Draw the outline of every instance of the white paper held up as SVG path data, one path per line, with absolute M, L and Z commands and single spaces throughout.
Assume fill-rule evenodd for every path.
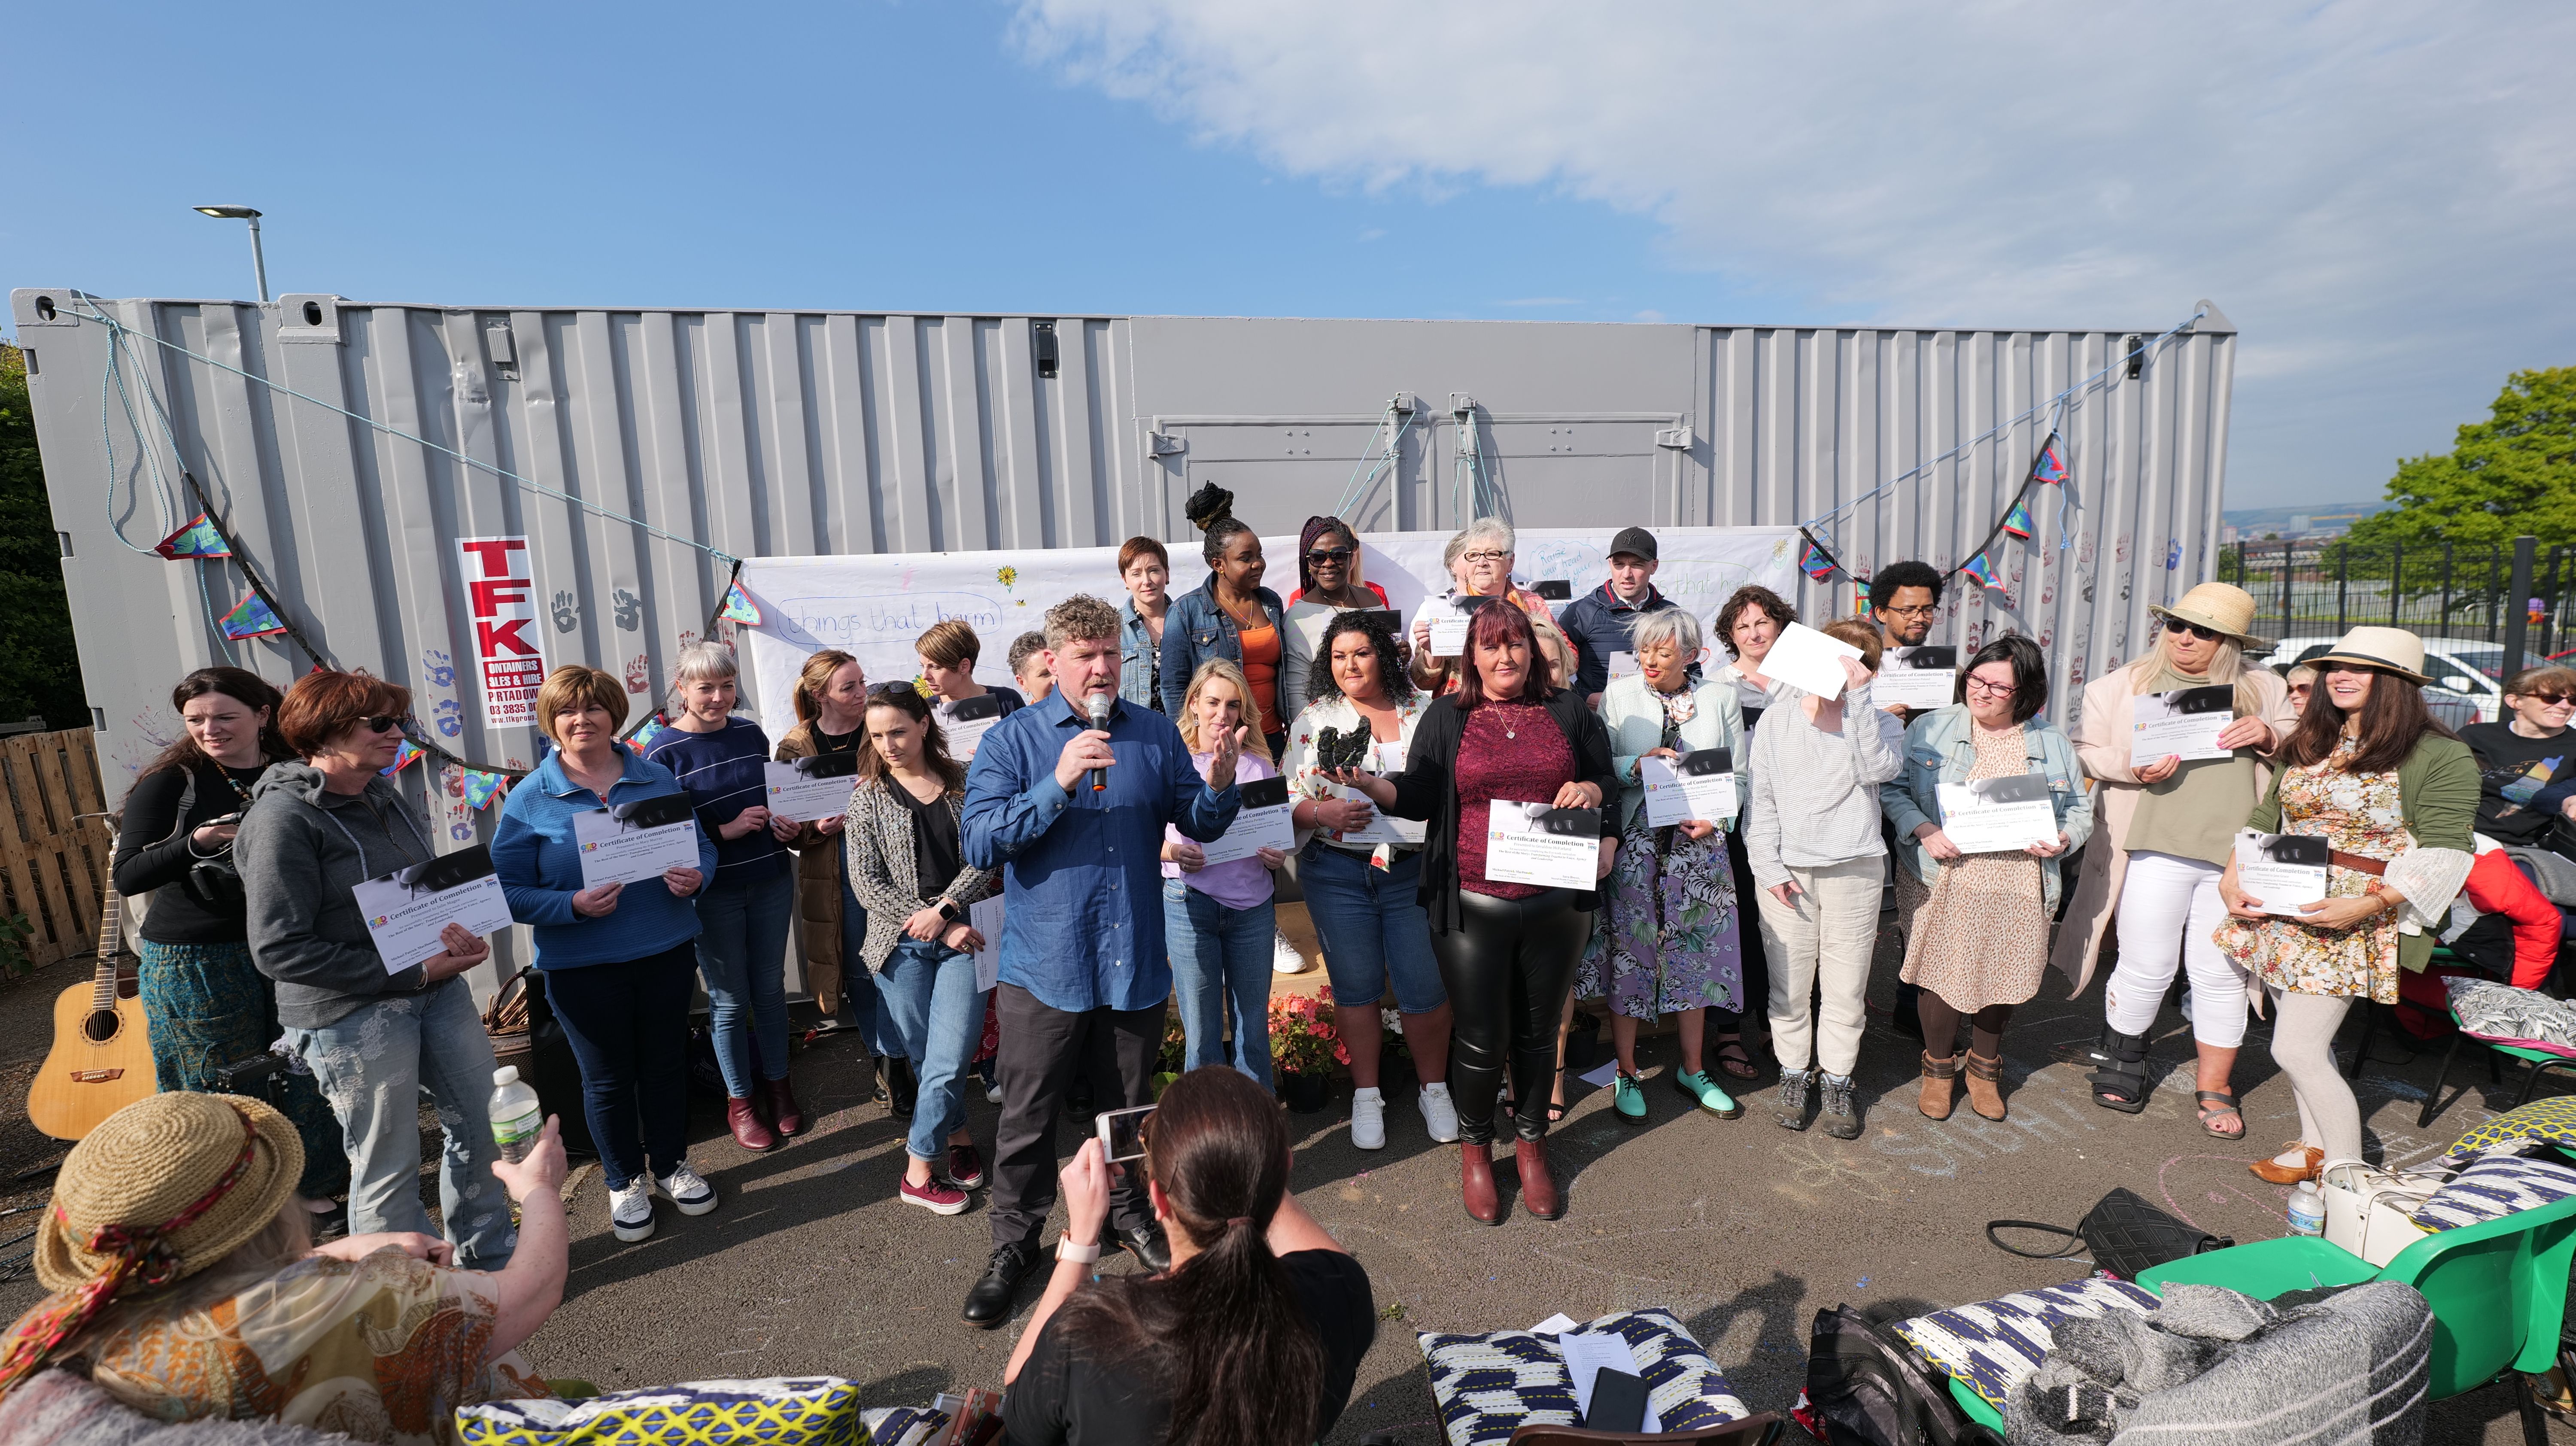
M 1765 676 L 1829 701 L 1840 697 L 1847 683 L 1839 659 L 1861 660 L 1863 651 L 1798 622 L 1790 622 L 1760 665 Z

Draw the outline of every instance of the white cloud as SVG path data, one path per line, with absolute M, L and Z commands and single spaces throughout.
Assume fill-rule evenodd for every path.
M 1401 14 L 1351 0 L 1023 0 L 1013 29 L 1025 55 L 1061 76 L 1146 105 L 1207 143 L 1243 148 L 1281 174 L 1436 197 L 1470 186 L 1539 186 L 1655 219 L 1668 263 L 1786 299 L 1796 316 L 1694 318 L 2097 327 L 2169 325 L 2199 296 L 2214 298 L 2247 335 L 2236 420 L 2238 479 L 2310 471 L 2315 496 L 2373 496 L 2396 452 L 2442 446 L 2515 367 L 2568 362 L 2576 203 L 2576 91 L 2563 72 L 2576 47 L 2576 9 L 2513 4 L 2335 0 L 2301 6 L 1851 3 L 1774 8 L 1647 0 L 1613 8 L 1507 0 L 1423 0 Z M 2341 416 L 2355 431 L 2317 436 Z

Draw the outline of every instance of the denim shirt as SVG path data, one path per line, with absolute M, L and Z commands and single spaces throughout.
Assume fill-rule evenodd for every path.
M 1882 807 L 1900 843 L 1900 854 L 1919 880 L 1929 885 L 1938 880 L 1940 865 L 1911 833 L 1923 823 L 1941 824 L 1938 783 L 1964 781 L 1975 765 L 1974 723 L 1965 704 L 1952 704 L 1918 714 L 1906 730 L 1903 768 L 1896 785 L 1881 789 Z M 2085 844 L 2092 830 L 2092 804 L 2073 745 L 2066 735 L 2036 716 L 2023 725 L 2029 771 L 2047 776 L 2059 827 L 2069 840 L 2059 856 L 2044 859 L 2045 902 L 2052 915 L 2061 896 L 2061 862 Z
M 1219 657 L 1240 663 L 1242 657 L 1237 623 L 1215 599 L 1216 575 L 1212 570 L 1207 581 L 1199 588 L 1173 599 L 1167 614 L 1161 654 L 1163 711 L 1175 719 L 1181 714 L 1190 681 L 1200 663 Z M 1283 663 L 1285 654 L 1284 605 L 1276 593 L 1264 586 L 1255 591 L 1271 627 L 1281 633 Z
M 1142 615 L 1131 597 L 1121 603 L 1121 664 L 1119 694 L 1122 700 L 1161 712 L 1163 705 L 1155 684 L 1155 670 L 1160 655 L 1149 621 Z M 1172 613 L 1167 600 L 1167 632 Z

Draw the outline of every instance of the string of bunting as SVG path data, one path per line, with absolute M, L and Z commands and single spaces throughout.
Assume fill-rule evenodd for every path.
M 2059 434 L 2053 429 L 2042 443 L 2004 513 L 1987 532 L 1967 560 L 1948 570 L 1943 576 L 1966 576 L 1983 588 L 2003 592 L 2007 586 L 1987 554 L 1997 538 L 2007 534 L 2026 541 L 2032 538 L 2036 529 L 2028 504 L 2029 491 L 2036 486 L 2062 486 L 2071 475 L 2065 464 Z M 1850 573 L 1807 524 L 1798 528 L 1803 541 L 1800 568 L 1812 581 L 1825 582 L 1838 571 Z

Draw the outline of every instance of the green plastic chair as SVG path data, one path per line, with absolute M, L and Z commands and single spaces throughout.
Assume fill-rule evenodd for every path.
M 2293 1290 L 2385 1280 L 2411 1285 L 2425 1296 L 2435 1320 L 2427 1391 L 2431 1401 L 2450 1399 L 2503 1379 L 2513 1386 L 2509 1371 L 2536 1375 L 2555 1365 L 2576 1245 L 2576 1196 L 2481 1224 L 2426 1235 L 2380 1269 L 2322 1238 L 2297 1236 L 2258 1241 L 2174 1261 L 2138 1275 L 2136 1283 L 2160 1294 L 2167 1284 L 2208 1284 L 2267 1300 Z M 1972 1390 L 1952 1379 L 1951 1394 L 1971 1420 L 2001 1432 L 2001 1414 Z M 2527 1441 L 2546 1441 L 2545 1423 L 2527 1391 L 2514 1387 Z
M 2462 1040 L 2482 1045 L 2488 1052 L 2490 1084 L 2500 1083 L 2498 1055 L 2523 1061 L 2531 1066 L 2510 1108 L 2517 1108 L 2527 1102 L 2544 1072 L 2555 1069 L 2576 1069 L 2576 1056 L 2511 1044 L 2474 1035 L 2461 1028 L 2456 1011 L 2449 1012 L 2455 1028 L 2436 1081 L 2419 1113 L 2418 1128 L 2427 1127 L 2444 1106 L 2441 1098 Z

